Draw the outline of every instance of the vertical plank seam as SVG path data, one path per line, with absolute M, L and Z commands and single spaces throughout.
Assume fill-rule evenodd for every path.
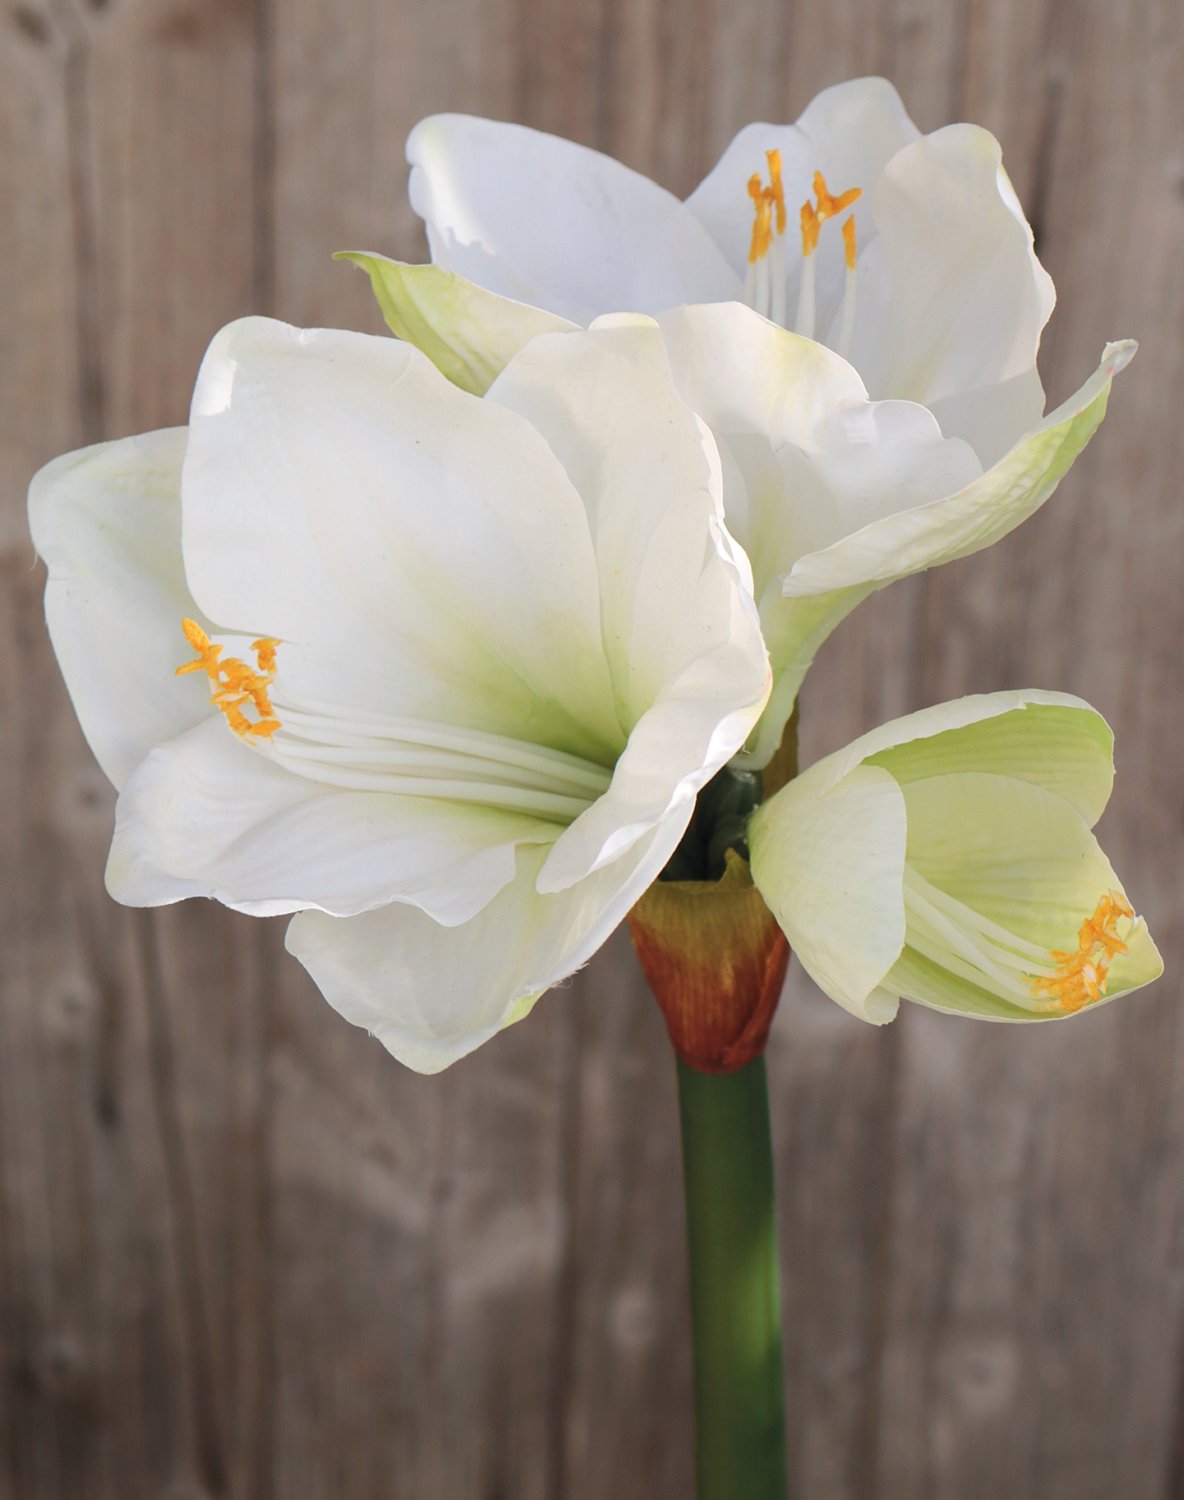
M 277 278 L 275 265 L 276 243 L 275 167 L 276 157 L 274 18 L 271 0 L 254 0 L 254 58 L 253 81 L 254 87 L 252 180 L 254 197 L 252 285 L 255 312 L 271 315 L 274 311 Z
M 886 1122 L 878 1155 L 877 1188 L 873 1213 L 871 1287 L 864 1327 L 867 1372 L 857 1420 L 853 1470 L 853 1492 L 862 1500 L 880 1500 L 880 1438 L 883 1419 L 884 1360 L 888 1338 L 889 1305 L 894 1264 L 895 1193 L 898 1174 L 897 1130 L 899 1119 L 903 1036 L 900 1018 L 883 1032 L 882 1098 L 879 1110 Z
M 177 1085 L 174 1044 L 168 1017 L 168 997 L 153 910 L 136 910 L 133 924 L 146 1014 L 151 1091 L 162 1156 L 179 1285 L 181 1315 L 192 1374 L 190 1395 L 198 1477 L 214 1497 L 227 1494 L 227 1475 L 206 1299 L 198 1251 L 198 1214 L 177 1102 Z
M 254 1500 L 273 1500 L 275 1479 L 275 1383 L 277 1368 L 275 1339 L 274 1266 L 275 1257 L 274 1124 L 270 1061 L 275 1038 L 274 990 L 276 979 L 276 964 L 270 941 L 270 923 L 256 923 L 255 940 L 259 957 L 259 1022 L 257 1034 L 257 1128 L 255 1132 L 257 1205 L 255 1255 L 251 1290 L 255 1304 L 257 1348 L 252 1374 L 255 1382 L 247 1435 L 250 1459 L 244 1474 L 245 1492 Z
M 581 1165 L 583 1129 L 583 1096 L 580 1073 L 580 996 L 574 996 L 564 1008 L 563 1051 L 560 1086 L 564 1103 L 560 1123 L 557 1196 L 563 1213 L 561 1246 L 554 1301 L 555 1334 L 552 1355 L 552 1376 L 548 1392 L 547 1431 L 548 1444 L 546 1494 L 549 1500 L 566 1500 L 568 1489 L 567 1441 L 568 1415 L 575 1359 L 575 1330 L 580 1280 L 580 1263 L 577 1226 L 581 1192 Z
M 64 42 L 64 105 L 69 204 L 75 271 L 75 330 L 78 358 L 77 396 L 81 437 L 85 443 L 95 443 L 105 436 L 106 395 L 101 356 L 101 280 L 98 256 L 98 200 L 93 174 L 88 170 L 92 138 L 90 92 L 89 37 L 81 18 L 67 0 L 55 6 L 55 18 Z

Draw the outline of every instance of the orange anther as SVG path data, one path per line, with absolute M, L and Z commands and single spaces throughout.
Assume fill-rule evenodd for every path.
M 860 198 L 863 190 L 857 187 L 846 190 L 836 197 L 829 192 L 823 173 L 817 169 L 812 180 L 819 213 L 824 220 L 836 216 Z
M 209 649 L 211 645 L 210 639 L 202 627 L 195 621 L 186 617 L 182 622 L 182 629 L 185 636 L 195 651 L 202 652 Z
M 779 149 L 774 148 L 766 151 L 766 158 L 769 170 L 771 200 L 776 210 L 776 229 L 778 234 L 784 234 L 786 227 L 786 210 L 782 179 L 782 159 Z
M 770 186 L 764 186 L 760 175 L 755 173 L 748 179 L 747 190 L 754 206 L 754 221 L 748 262 L 755 265 L 770 251 L 775 235 L 784 234 L 786 222 L 785 202 L 782 181 L 782 167 L 780 151 L 772 149 L 765 153 L 770 175 Z
M 857 255 L 856 232 L 854 217 L 850 216 L 844 222 L 841 228 L 844 244 L 846 265 L 849 271 L 855 271 Z
M 862 189 L 857 187 L 849 189 L 836 196 L 830 192 L 823 174 L 820 170 L 815 170 L 813 184 L 816 202 L 805 201 L 800 210 L 803 256 L 807 257 L 812 254 L 817 245 L 822 224 L 841 213 L 861 197 Z M 852 226 L 849 240 L 846 225 L 843 230 L 848 265 L 853 267 L 854 226 L 851 220 Z
M 802 204 L 800 211 L 800 220 L 803 256 L 808 258 L 817 247 L 821 226 L 823 221 L 809 200 Z

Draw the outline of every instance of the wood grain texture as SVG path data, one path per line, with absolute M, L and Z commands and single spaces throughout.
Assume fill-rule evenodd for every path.
M 992 551 L 874 597 L 829 641 L 804 693 L 803 748 L 808 761 L 885 717 L 972 689 L 1055 685 L 1088 696 L 1119 726 L 1119 785 L 1103 832 L 1176 973 L 1184 961 L 1182 688 L 1184 389 L 1184 17 L 1170 0 L 833 0 L 824 6 L 753 0 L 450 0 L 9 0 L 0 10 L 0 781 L 0 1495 L 6 1500 L 679 1500 L 691 1491 L 690 1380 L 673 1072 L 662 1027 L 622 937 L 524 1024 L 438 1080 L 412 1077 L 327 1008 L 282 950 L 280 930 L 197 903 L 146 916 L 115 908 L 101 886 L 112 799 L 80 736 L 46 643 L 22 504 L 39 462 L 86 441 L 181 421 L 202 347 L 219 324 L 246 312 L 377 329 L 363 277 L 327 258 L 338 247 L 419 256 L 420 232 L 403 198 L 402 138 L 420 114 L 454 108 L 518 119 L 605 148 L 685 193 L 748 118 L 790 119 L 820 86 L 864 71 L 888 72 L 924 128 L 967 117 L 995 130 L 1061 296 L 1041 361 L 1054 400 L 1084 378 L 1106 338 L 1133 334 L 1144 344 L 1101 433 L 1049 508 Z M 782 1211 L 793 1494 L 804 1500 L 1163 1500 L 1184 1496 L 1184 1037 L 1176 978 L 1072 1027 L 1021 1033 L 911 1012 L 883 1033 L 857 1024 L 793 975 L 769 1052 Z

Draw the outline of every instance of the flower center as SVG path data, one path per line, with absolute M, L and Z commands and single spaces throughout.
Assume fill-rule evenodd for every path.
M 211 686 L 211 700 L 222 712 L 231 728 L 243 739 L 268 739 L 282 726 L 272 707 L 269 691 L 276 675 L 276 650 L 280 642 L 275 638 L 261 638 L 253 642 L 251 648 L 256 656 L 257 667 L 253 668 L 239 658 L 222 658 L 222 647 L 212 642 L 199 624 L 191 619 L 182 620 L 182 629 L 197 658 L 176 668 L 176 676 L 205 670 Z M 259 717 L 253 719 L 248 716 L 247 708 L 252 708 Z
M 196 622 L 186 619 L 181 626 L 197 657 L 176 669 L 178 675 L 205 670 L 211 685 L 211 699 L 239 737 L 298 776 L 334 787 L 464 802 L 524 813 L 562 826 L 571 823 L 609 788 L 612 770 L 568 752 L 477 729 L 325 703 L 289 691 L 277 678 L 275 637 L 252 642 L 258 667 L 224 654 Z
M 753 174 L 746 187 L 754 208 L 754 222 L 749 251 L 745 298 L 755 311 L 786 327 L 787 273 L 783 240 L 787 224 L 780 151 L 773 149 L 766 152 L 770 183 L 766 187 L 760 174 Z M 854 187 L 833 195 L 820 169 L 813 175 L 813 198 L 802 203 L 800 214 L 802 260 L 795 331 L 809 338 L 815 337 L 816 313 L 815 257 L 823 224 L 839 216 L 862 196 L 862 188 Z M 853 332 L 857 249 L 855 220 L 852 214 L 841 225 L 846 269 L 846 282 L 836 347 L 845 358 L 849 353 Z
M 1133 920 L 1134 911 L 1120 893 L 1111 892 L 1102 896 L 1093 914 L 1082 923 L 1078 936 L 1078 948 L 1072 952 L 1054 950 L 1051 955 L 1057 966 L 1055 975 L 1033 977 L 1032 986 L 1035 995 L 1049 997 L 1050 1007 L 1073 1013 L 1104 995 L 1109 968 L 1116 954 L 1127 952 L 1127 945 L 1119 935 L 1119 923 Z
M 1013 933 L 929 883 L 910 866 L 906 865 L 904 884 L 908 946 L 926 958 L 1010 1004 L 1038 1013 L 1072 1013 L 1105 996 L 1109 968 L 1115 955 L 1124 951 L 1135 912 L 1118 891 L 1102 895 L 1092 915 L 1081 924 L 1076 951 L 1045 950 Z

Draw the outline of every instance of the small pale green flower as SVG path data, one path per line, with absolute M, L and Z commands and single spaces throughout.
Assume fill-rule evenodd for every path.
M 828 995 L 855 1015 L 879 1025 L 894 1019 L 901 997 L 946 1012 L 992 1020 L 1024 1021 L 1062 1018 L 1147 984 L 1163 972 L 1160 954 L 1091 831 L 1108 801 L 1113 778 L 1111 730 L 1090 706 L 1070 696 L 1031 691 L 967 697 L 889 723 L 817 763 L 756 810 L 749 827 L 752 876 L 805 968 Z

